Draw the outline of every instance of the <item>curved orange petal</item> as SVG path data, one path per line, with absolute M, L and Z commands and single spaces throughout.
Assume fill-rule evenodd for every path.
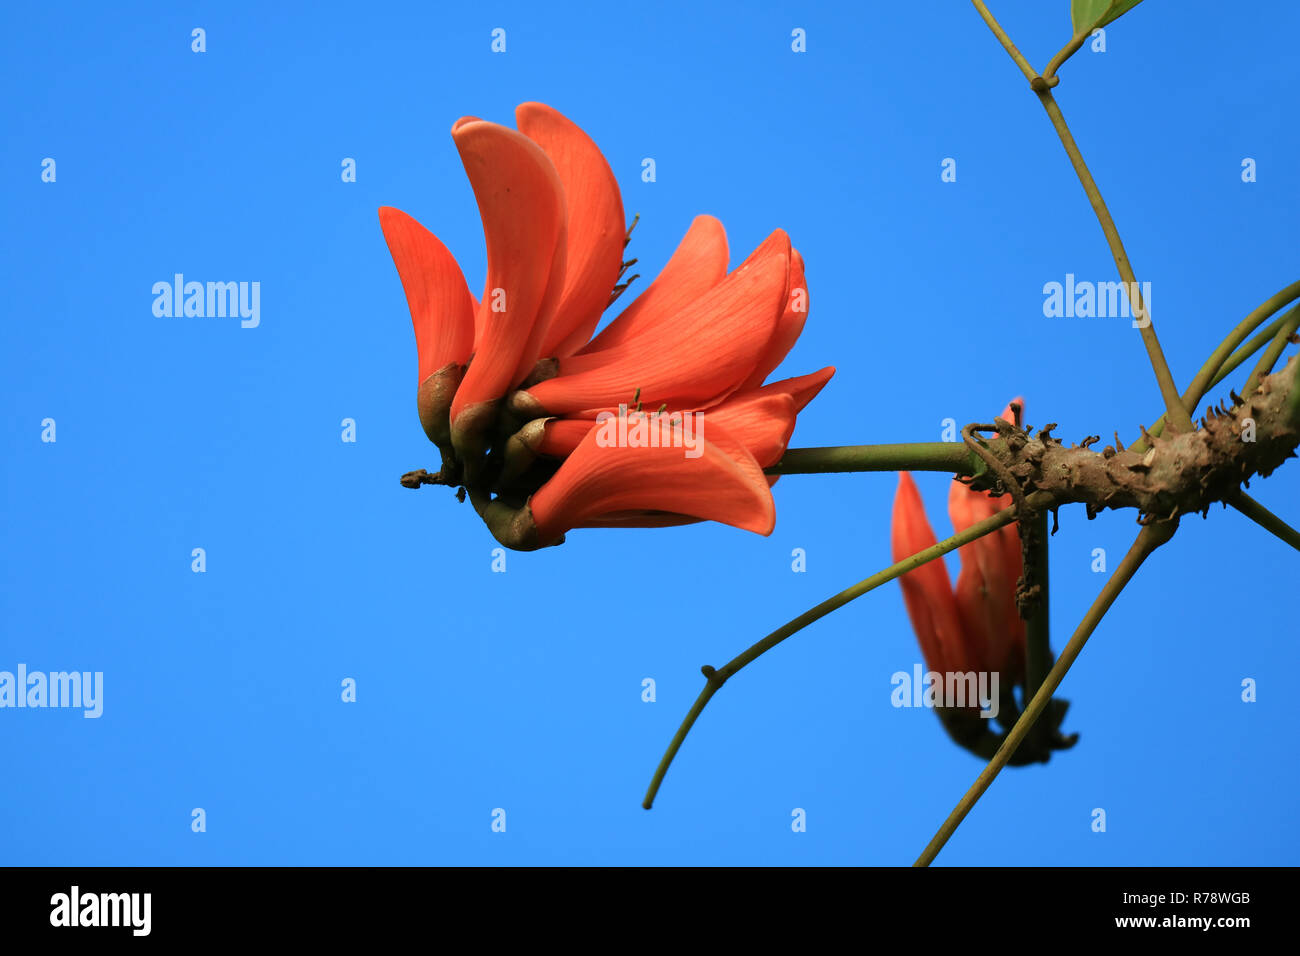
M 696 523 L 700 523 L 702 519 L 668 512 L 642 511 L 628 511 L 603 515 L 580 523 L 574 527 L 585 528 L 657 528 L 678 526 Z
M 696 217 L 666 265 L 650 285 L 616 318 L 589 343 L 579 350 L 577 355 L 605 350 L 644 334 L 654 334 L 661 325 L 688 307 L 726 277 L 729 254 L 725 230 L 720 221 L 708 214 Z
M 516 108 L 518 130 L 537 143 L 550 158 L 563 185 L 568 217 L 566 270 L 560 304 L 542 342 L 541 356 L 562 356 L 571 354 L 588 341 L 605 309 L 621 268 L 627 229 L 618 184 L 600 149 L 579 127 L 550 106 L 530 101 Z
M 955 589 L 955 598 L 969 637 L 979 658 L 981 669 L 1009 672 L 1008 677 L 1018 673 L 1020 655 L 1015 652 L 1023 647 L 1024 623 L 1019 615 L 1015 599 L 1016 586 L 1020 573 L 1018 534 L 1013 526 L 993 532 L 958 549 L 961 565 Z M 959 532 L 1011 505 L 1009 495 L 1000 503 L 955 481 L 950 486 L 949 511 L 955 531 Z M 1015 537 L 1015 562 L 1008 561 L 1007 533 Z
M 592 429 L 552 478 L 531 497 L 529 505 L 541 541 L 554 540 L 567 529 L 617 511 L 662 511 L 720 522 L 765 535 L 770 533 L 775 524 L 775 507 L 763 472 L 741 444 L 721 427 L 715 426 L 698 446 L 699 457 L 687 457 L 682 447 L 632 447 L 602 444 L 602 429 Z
M 545 422 L 543 436 L 536 449 L 538 454 L 561 458 L 566 457 L 576 448 L 597 423 L 593 419 L 579 418 L 577 419 L 550 419 Z
M 784 453 L 795 426 L 796 414 L 794 399 L 788 394 L 761 395 L 754 391 L 733 397 L 707 411 L 704 416 L 702 432 L 707 439 L 711 428 L 719 424 L 743 444 L 760 466 L 767 467 L 776 463 Z
M 472 360 L 450 408 L 454 441 L 472 427 L 465 411 L 497 401 L 516 380 L 519 368 L 531 369 L 537 358 L 549 313 L 559 301 L 555 287 L 562 282 L 565 215 L 563 188 L 553 165 L 539 146 L 523 134 L 494 123 L 463 119 L 454 124 L 452 134 L 474 191 L 482 217 L 487 247 L 487 281 L 478 316 L 479 331 Z
M 788 394 L 794 399 L 796 413 L 801 412 L 819 393 L 835 373 L 835 367 L 826 367 L 816 372 L 777 381 L 763 386 L 757 390 L 757 394 Z
M 967 641 L 943 558 L 937 558 L 910 571 L 899 578 L 906 608 L 929 669 L 942 673 L 971 670 L 967 652 Z M 901 472 L 892 513 L 891 544 L 894 563 L 899 562 L 937 543 L 915 483 L 908 472 Z
M 764 354 L 742 388 L 753 388 L 762 384 L 764 379 L 781 364 L 793 347 L 803 330 L 808 314 L 809 300 L 802 256 L 795 250 L 791 250 L 790 275 L 785 308 Z
M 784 257 L 787 268 L 785 292 L 789 287 L 789 268 L 793 249 L 788 235 L 783 229 L 777 228 L 770 233 L 750 254 L 735 271 L 742 269 L 756 261 L 778 253 Z M 784 296 L 782 302 L 782 310 L 785 306 Z
M 732 398 L 705 411 L 699 434 L 704 438 L 712 425 L 719 425 L 740 442 L 762 468 L 777 462 L 783 454 L 794 429 L 796 417 L 794 399 L 784 392 L 764 395 L 755 390 Z M 584 417 L 548 419 L 544 426 L 543 436 L 537 447 L 537 453 L 554 457 L 565 457 L 573 451 L 596 423 L 594 417 Z M 676 410 L 663 413 L 670 422 L 680 423 L 682 412 Z M 686 410 L 685 414 L 693 414 L 698 410 Z M 648 413 L 652 417 L 658 413 Z
M 378 210 L 381 227 L 404 289 L 414 329 L 418 355 L 418 381 L 422 382 L 435 372 L 452 363 L 462 364 L 469 358 L 474 336 L 473 300 L 462 273 L 453 256 L 437 238 L 411 216 L 395 208 L 384 206 Z
M 777 248 L 728 275 L 724 281 L 664 322 L 650 345 L 638 338 L 603 351 L 560 359 L 558 375 L 517 394 L 521 400 L 553 414 L 565 414 L 582 410 L 605 408 L 632 402 L 639 388 L 642 405 L 654 408 L 663 403 L 691 406 L 714 402 L 731 393 L 750 372 L 767 343 L 782 308 L 787 270 L 786 255 Z

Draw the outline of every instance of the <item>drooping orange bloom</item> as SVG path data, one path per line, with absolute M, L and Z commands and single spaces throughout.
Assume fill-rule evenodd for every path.
M 1019 533 L 1013 523 L 959 548 L 960 570 L 954 590 L 942 558 L 933 560 L 900 577 L 905 604 L 929 669 L 940 673 L 999 672 L 1009 685 L 1022 677 L 1025 651 L 1025 625 L 1018 612 L 1015 594 L 1023 563 Z M 937 543 L 918 490 L 909 472 L 902 472 L 893 508 L 892 550 L 895 563 Z M 996 500 L 954 479 L 949 489 L 948 510 L 956 532 L 960 532 L 1012 505 L 1009 495 Z M 1007 421 L 1015 421 L 1010 404 L 1001 416 Z
M 412 217 L 391 207 L 380 208 L 381 225 L 406 292 L 419 352 L 418 411 L 426 433 L 443 452 L 443 472 L 468 488 L 471 499 L 495 535 L 510 547 L 531 548 L 557 543 L 569 527 L 659 525 L 712 519 L 767 535 L 776 521 L 769 480 L 761 471 L 784 455 L 797 415 L 827 382 L 835 369 L 762 385 L 795 344 L 808 315 L 808 295 L 802 258 L 782 230 L 776 230 L 738 267 L 730 272 L 724 227 L 710 215 L 697 217 L 662 272 L 634 302 L 593 338 L 600 317 L 617 294 L 628 236 L 618 184 L 600 150 L 577 126 L 549 106 L 527 102 L 516 109 L 517 130 L 468 116 L 451 128 L 480 210 L 488 253 L 484 294 L 475 300 L 450 252 Z M 601 422 L 613 416 L 664 431 L 664 443 L 610 443 Z M 685 454 L 679 429 L 693 440 Z

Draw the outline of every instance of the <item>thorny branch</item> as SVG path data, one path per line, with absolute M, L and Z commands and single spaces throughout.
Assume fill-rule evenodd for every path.
M 1050 496 L 1053 508 L 1072 503 L 1084 503 L 1090 518 L 1105 509 L 1137 508 L 1140 522 L 1168 521 L 1193 512 L 1206 512 L 1212 503 L 1227 501 L 1255 475 L 1266 476 L 1292 456 L 1300 442 L 1300 418 L 1290 401 L 1300 357 L 1294 355 L 1283 370 L 1263 378 L 1254 394 L 1244 399 L 1231 392 L 1232 403 L 1209 407 L 1197 431 L 1179 432 L 1167 438 L 1144 434 L 1148 447 L 1144 453 L 1107 446 L 1098 453 L 1089 447 L 1096 439 L 1090 436 L 1081 446 L 1067 447 L 1046 430 L 1033 437 L 1021 429 L 1001 428 L 999 438 L 985 442 L 985 449 L 1001 466 L 975 477 L 970 484 L 977 489 L 998 490 L 1009 473 L 1023 492 L 1042 491 Z

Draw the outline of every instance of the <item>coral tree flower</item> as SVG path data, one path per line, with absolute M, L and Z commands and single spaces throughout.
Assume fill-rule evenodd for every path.
M 1021 544 L 1016 524 L 1011 524 L 959 548 L 960 568 L 955 589 L 942 559 L 932 560 L 900 577 L 905 604 L 929 670 L 941 673 L 998 672 L 1007 688 L 1024 674 L 1025 626 L 1016 606 L 1015 591 L 1022 572 Z M 912 475 L 902 472 L 894 503 L 892 522 L 892 552 L 895 563 L 937 543 Z M 1009 495 L 994 499 L 954 479 L 949 489 L 948 510 L 956 533 L 1012 505 Z M 1001 416 L 1008 421 L 1015 421 L 1010 404 Z
M 474 299 L 453 256 L 436 237 L 403 211 L 383 206 L 379 219 L 407 298 L 419 353 L 417 407 L 424 431 L 443 453 L 440 483 L 465 485 L 476 509 L 500 542 L 523 550 L 559 543 L 569 528 L 657 526 L 712 519 L 764 535 L 772 532 L 775 510 L 765 469 L 783 456 L 798 414 L 829 380 L 835 369 L 763 384 L 791 350 L 808 316 L 804 260 L 779 228 L 732 271 L 723 225 L 711 216 L 697 216 L 662 272 L 622 313 L 595 335 L 602 314 L 622 291 L 623 251 L 629 237 L 617 182 L 600 150 L 576 125 L 547 105 L 526 102 L 516 109 L 517 130 L 468 116 L 450 130 L 479 206 L 486 241 L 487 275 L 482 297 Z

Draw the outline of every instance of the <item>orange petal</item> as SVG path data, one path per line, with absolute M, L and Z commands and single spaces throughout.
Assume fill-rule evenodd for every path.
M 682 447 L 632 447 L 607 444 L 603 428 L 592 429 L 552 478 L 531 497 L 529 505 L 541 541 L 553 541 L 567 529 L 617 511 L 663 511 L 724 523 L 765 535 L 770 533 L 775 524 L 775 509 L 767 483 L 756 461 L 721 426 L 709 428 L 708 437 L 698 443 L 699 457 L 687 457 Z
M 419 363 L 419 382 L 424 382 L 430 375 L 449 364 L 464 364 L 469 357 L 473 342 L 474 326 L 472 298 L 462 273 L 453 256 L 435 236 L 409 215 L 393 207 L 380 207 L 379 214 L 381 227 L 404 289 L 415 333 Z
M 657 528 L 699 523 L 701 519 L 689 516 L 665 512 L 639 511 L 630 511 L 603 515 L 581 523 L 575 527 L 590 528 Z
M 805 375 L 777 381 L 764 386 L 757 390 L 759 394 L 788 394 L 794 399 L 796 413 L 801 412 L 819 393 L 835 373 L 835 367 L 826 367 L 816 372 Z
M 537 448 L 538 454 L 561 458 L 567 457 L 596 425 L 595 420 L 582 418 L 580 419 L 551 419 L 546 421 L 542 439 Z
M 971 670 L 967 652 L 967 642 L 947 571 L 941 557 L 912 570 L 899 578 L 908 614 L 929 668 L 942 673 Z M 937 543 L 925 513 L 919 491 L 909 473 L 902 471 L 893 507 L 891 542 L 893 561 L 897 563 Z
M 779 228 L 774 230 L 759 244 L 736 270 L 742 269 L 756 261 L 778 253 L 784 256 L 787 268 L 786 284 L 785 291 L 789 289 L 789 266 L 793 250 L 787 233 Z M 783 297 L 782 304 L 784 310 L 785 301 Z
M 715 402 L 735 390 L 752 369 L 766 345 L 782 308 L 787 270 L 786 254 L 777 249 L 734 271 L 719 284 L 662 324 L 649 346 L 639 338 L 602 351 L 560 359 L 558 376 L 539 383 L 518 396 L 523 403 L 530 400 L 550 414 L 565 414 L 586 409 L 606 408 L 632 402 L 639 388 L 642 405 L 654 408 L 663 403 L 689 407 Z
M 981 669 L 1009 672 L 1008 677 L 1018 674 L 1024 637 L 1024 623 L 1019 615 L 1015 600 L 1015 592 L 1021 564 L 1018 536 L 1015 527 L 1011 526 L 991 533 L 958 549 L 961 565 L 955 590 L 956 601 L 968 635 L 981 661 Z M 998 502 L 954 480 L 950 487 L 949 508 L 955 530 L 959 532 L 1009 506 L 1010 496 Z M 1009 539 L 1014 542 L 1014 552 L 1007 548 Z
M 703 434 L 707 438 L 711 428 L 719 424 L 744 445 L 760 466 L 767 467 L 777 462 L 784 453 L 795 426 L 796 414 L 794 399 L 787 394 L 760 395 L 756 390 L 735 396 L 707 411 L 703 421 Z
M 577 354 L 583 354 L 605 350 L 642 334 L 653 334 L 668 320 L 691 305 L 726 276 L 729 253 L 725 231 L 721 223 L 713 216 L 701 215 L 696 218 L 664 268 L 650 285 L 616 318 Z
M 700 432 L 703 437 L 712 425 L 719 425 L 740 442 L 762 467 L 774 464 L 784 452 L 795 425 L 795 409 L 792 397 L 782 393 L 763 395 L 755 390 L 731 398 L 705 412 Z M 544 427 L 544 435 L 537 449 L 538 453 L 554 457 L 565 457 L 572 452 L 596 423 L 595 417 L 581 417 L 547 420 Z M 681 422 L 681 412 L 664 412 L 670 422 Z M 685 414 L 692 414 L 697 410 L 687 410 Z
M 479 331 L 474 355 L 451 408 L 453 439 L 466 428 L 465 410 L 498 400 L 516 380 L 517 369 L 531 369 L 540 351 L 541 339 L 559 296 L 555 289 L 562 281 L 565 216 L 563 188 L 550 160 L 536 143 L 515 130 L 479 120 L 460 120 L 452 133 L 479 205 L 487 244 L 487 281 L 478 316 Z
M 781 364 L 793 347 L 803 330 L 808 315 L 809 301 L 802 256 L 795 250 L 791 251 L 790 274 L 785 308 L 764 354 L 742 388 L 752 388 L 760 386 L 766 377 Z
M 541 103 L 523 103 L 515 110 L 519 130 L 539 145 L 550 158 L 563 185 L 567 209 L 567 237 L 566 270 L 560 303 L 541 346 L 541 356 L 570 355 L 589 340 L 607 304 L 620 270 L 627 229 L 618 184 L 600 149 L 581 129 L 557 111 Z

